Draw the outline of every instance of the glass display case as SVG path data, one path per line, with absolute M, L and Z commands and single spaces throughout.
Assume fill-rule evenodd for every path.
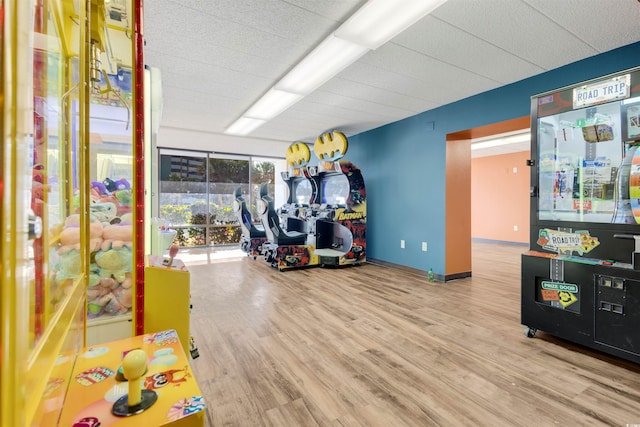
M 589 254 L 595 258 L 630 262 L 633 243 L 620 240 L 621 234 L 638 232 L 637 227 L 640 222 L 639 196 L 640 160 L 640 127 L 640 71 L 634 69 L 625 72 L 533 97 L 532 102 L 532 167 L 531 242 L 532 248 L 577 255 Z M 558 228 L 591 230 L 590 234 L 570 232 L 583 241 L 570 245 L 555 245 L 552 240 L 570 237 L 558 234 Z
M 531 107 L 531 207 L 530 250 L 522 255 L 521 318 L 527 336 L 532 337 L 540 330 L 585 346 L 636 362 L 640 362 L 640 341 L 637 331 L 637 318 L 640 311 L 640 283 L 637 279 L 640 268 L 640 199 L 640 69 L 636 68 L 532 97 Z
M 626 96 L 622 101 L 615 97 L 613 101 L 582 106 L 581 102 L 573 109 L 539 117 L 537 123 L 537 155 L 539 200 L 537 213 L 540 220 L 610 223 L 636 223 L 631 206 L 629 187 L 630 166 L 636 150 L 634 139 L 638 134 L 631 124 L 636 122 L 638 113 L 634 111 L 640 106 L 640 98 L 629 98 L 630 86 L 630 74 L 614 78 L 606 84 L 621 87 L 621 96 Z M 578 88 L 574 90 L 590 90 Z
M 92 85 L 90 98 L 89 183 L 89 208 L 91 224 L 90 256 L 92 260 L 87 293 L 87 344 L 91 345 L 132 336 L 131 314 L 134 297 L 133 208 L 135 185 L 132 111 L 133 107 L 132 69 L 133 47 L 130 37 L 131 23 L 129 19 L 131 2 L 111 3 L 106 4 L 105 29 L 102 44 L 95 46 L 97 57 L 95 73 L 96 77 Z M 113 13 L 115 7 L 119 13 Z M 82 191 L 76 187 L 73 191 Z
M 127 230 L 125 213 L 131 213 L 135 198 L 133 193 L 109 194 L 115 198 L 111 205 L 99 203 L 92 191 L 92 182 L 110 174 L 114 182 L 125 180 L 133 187 L 137 177 L 133 142 L 135 133 L 132 74 L 133 45 L 139 41 L 133 28 L 140 7 L 134 0 L 40 1 L 0 0 L 0 28 L 6 37 L 0 38 L 1 130 L 4 143 L 0 145 L 0 227 L 3 237 L 0 241 L 1 276 L 0 301 L 0 425 L 56 425 L 72 373 L 62 365 L 73 359 L 85 343 L 89 288 L 107 277 L 134 280 L 135 272 L 127 267 L 139 265 L 124 233 L 108 235 L 104 231 L 111 225 L 120 224 L 133 236 L 134 219 L 130 219 Z M 128 257 L 112 258 L 109 265 L 98 261 L 100 251 L 107 251 L 127 246 Z M 129 337 L 132 330 L 131 322 L 127 322 Z

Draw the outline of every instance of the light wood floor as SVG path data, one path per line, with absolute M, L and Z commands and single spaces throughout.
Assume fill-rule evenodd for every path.
M 189 261 L 192 290 L 192 330 L 201 355 L 192 364 L 207 404 L 207 423 L 211 426 L 588 426 L 602 425 L 621 426 L 640 422 L 640 366 L 570 344 L 540 332 L 533 340 L 525 337 L 520 320 L 520 253 L 526 250 L 523 246 L 473 243 L 473 278 L 443 283 L 430 283 L 424 278 L 394 269 L 371 265 L 342 269 L 311 269 L 281 272 L 271 268 L 261 258 L 229 257 L 219 260 Z

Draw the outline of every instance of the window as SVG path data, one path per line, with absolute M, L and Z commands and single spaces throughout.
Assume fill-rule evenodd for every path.
M 274 183 L 285 166 L 284 159 L 253 158 L 249 156 L 229 155 L 201 152 L 161 149 L 159 167 L 159 214 L 161 223 L 178 231 L 177 244 L 185 246 L 234 245 L 239 243 L 241 232 L 233 207 L 235 189 L 240 187 L 250 209 L 254 220 L 259 221 L 254 203 L 258 196 L 260 183 L 268 181 Z M 284 199 L 284 185 L 279 185 L 276 198 Z

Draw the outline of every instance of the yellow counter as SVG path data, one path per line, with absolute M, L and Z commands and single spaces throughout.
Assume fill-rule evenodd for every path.
M 100 427 L 115 426 L 204 426 L 205 412 L 205 403 L 175 329 L 160 332 L 147 334 L 82 349 L 77 357 L 59 425 L 63 426 L 92 427 L 99 421 Z M 125 354 L 132 349 L 142 349 L 147 355 L 148 370 L 140 379 L 143 389 L 152 390 L 157 393 L 158 399 L 150 408 L 140 414 L 126 417 L 119 417 L 112 414 L 111 409 L 114 402 L 127 393 L 127 382 L 118 380 L 116 375 Z

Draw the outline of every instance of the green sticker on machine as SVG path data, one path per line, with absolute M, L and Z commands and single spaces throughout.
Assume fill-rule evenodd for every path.
M 561 291 L 573 293 L 578 293 L 578 286 L 574 284 L 558 282 L 542 281 L 542 289 Z

